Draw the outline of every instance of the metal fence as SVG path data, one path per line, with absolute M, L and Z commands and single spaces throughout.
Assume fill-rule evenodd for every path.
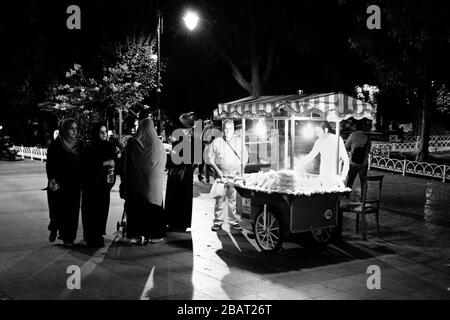
M 450 166 L 431 163 L 420 162 L 407 160 L 394 159 L 386 157 L 369 155 L 369 169 L 373 168 L 395 172 L 400 173 L 404 176 L 404 175 L 408 174 L 428 177 L 441 179 L 442 183 L 450 179 Z
M 397 135 L 390 135 L 389 138 L 389 143 L 393 143 L 404 142 L 406 143 L 411 142 L 420 142 L 420 136 L 417 136 L 405 135 L 401 142 Z M 429 142 L 443 141 L 450 140 L 450 135 L 431 135 L 429 139 L 431 141 Z
M 416 137 L 415 141 L 406 142 L 402 143 L 388 143 L 378 144 L 372 145 L 371 151 L 371 155 L 376 156 L 380 156 L 390 158 L 390 152 L 416 152 L 419 148 L 420 141 L 420 137 Z M 436 152 L 441 151 L 450 150 L 450 136 L 431 136 L 429 144 L 429 152 Z
M 14 148 L 17 152 L 18 156 L 20 156 L 22 159 L 29 158 L 32 160 L 40 160 L 41 162 L 47 159 L 47 149 L 45 148 L 30 147 L 18 146 L 14 146 Z
M 393 144 L 385 144 L 381 145 L 376 145 L 376 148 L 372 148 L 371 152 L 369 155 L 369 169 L 377 169 L 400 173 L 404 175 L 408 174 L 441 179 L 442 182 L 446 182 L 446 180 L 450 180 L 450 166 L 431 163 L 412 161 L 404 159 L 404 160 L 389 158 L 389 153 Z M 45 161 L 47 157 L 47 149 L 43 148 L 32 147 L 14 146 L 15 149 L 20 157 L 35 160 Z M 450 140 L 448 141 L 436 140 L 438 145 L 444 144 L 446 147 L 450 146 Z

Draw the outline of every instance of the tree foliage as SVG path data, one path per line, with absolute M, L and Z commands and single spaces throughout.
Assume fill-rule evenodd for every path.
M 104 75 L 102 81 L 104 83 L 107 96 L 116 107 L 127 109 L 131 106 L 143 100 L 149 96 L 150 92 L 156 88 L 156 60 L 154 57 L 154 52 L 155 42 L 148 38 L 140 36 L 127 39 L 125 43 L 118 44 L 113 48 L 116 59 L 113 65 L 104 68 Z
M 411 1 L 403 0 L 396 1 L 378 0 L 365 5 L 377 4 L 381 9 L 381 30 L 371 30 L 362 27 L 359 32 L 349 39 L 351 48 L 360 54 L 372 69 L 382 89 L 387 91 L 392 90 L 403 92 L 405 99 L 417 102 L 421 115 L 420 127 L 421 131 L 421 146 L 416 158 L 421 161 L 427 157 L 430 131 L 430 112 L 433 102 L 433 94 L 432 81 L 444 82 L 447 77 L 444 71 L 448 65 L 449 44 L 450 36 L 448 18 L 443 6 L 439 1 L 433 2 L 422 0 Z M 364 27 L 367 16 L 362 14 L 358 18 Z M 345 5 L 349 1 L 342 1 Z
M 101 120 L 106 122 L 108 111 L 117 111 L 122 117 L 122 112 L 128 113 L 129 109 L 149 96 L 156 86 L 155 80 L 156 74 L 156 62 L 153 55 L 155 43 L 151 39 L 143 37 L 134 37 L 126 40 L 126 42 L 108 46 L 112 58 L 110 64 L 103 67 L 100 75 L 88 75 L 80 64 L 75 64 L 65 74 L 65 79 L 51 86 L 48 92 L 48 100 L 40 104 L 42 108 L 55 114 L 60 118 L 72 117 L 80 120 L 79 124 L 89 122 L 93 120 Z M 81 125 L 81 132 L 85 131 Z

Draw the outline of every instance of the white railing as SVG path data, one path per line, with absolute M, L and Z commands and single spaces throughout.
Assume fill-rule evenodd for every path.
M 45 148 L 30 147 L 18 146 L 14 146 L 14 148 L 17 152 L 18 157 L 19 156 L 23 158 L 21 159 L 29 158 L 32 160 L 40 160 L 41 162 L 47 159 L 47 149 Z
M 416 139 L 418 140 L 414 142 L 396 143 L 388 143 L 378 144 L 372 145 L 371 152 L 372 155 L 377 156 L 390 157 L 390 152 L 417 152 L 419 148 L 420 144 L 420 139 Z M 429 143 L 429 152 L 434 152 L 450 150 L 450 136 L 431 136 Z
M 450 135 L 431 135 L 429 139 L 430 143 L 440 141 L 450 141 Z M 405 135 L 402 142 L 409 143 L 421 142 L 420 141 L 420 136 L 413 136 Z M 389 143 L 396 143 L 400 142 L 398 135 L 390 135 L 389 138 Z
M 430 141 L 449 141 L 450 139 L 450 135 L 431 135 L 430 137 Z M 418 141 L 420 141 L 420 139 L 421 138 L 417 137 Z
M 371 155 L 374 156 L 379 156 L 388 158 L 390 157 L 390 153 L 392 146 L 392 144 L 388 143 L 383 143 L 385 144 L 380 144 L 372 145 L 370 152 Z
M 374 145 L 369 156 L 369 170 L 370 168 L 385 170 L 400 173 L 403 175 L 409 174 L 441 179 L 444 182 L 450 179 L 450 166 L 431 163 L 412 161 L 404 159 L 395 159 L 389 158 L 389 146 L 393 144 L 382 144 L 378 145 Z M 29 158 L 32 160 L 37 160 L 44 161 L 47 157 L 47 148 L 42 148 L 32 147 L 14 146 L 15 149 L 22 158 Z M 443 142 L 447 147 L 449 142 Z M 383 153 L 388 155 L 387 157 L 383 155 Z
M 369 155 L 369 169 L 373 168 L 395 172 L 400 173 L 403 175 L 409 174 L 441 179 L 443 183 L 450 178 L 450 166 L 444 165 L 440 165 L 432 163 L 419 162 L 415 161 L 395 159 L 378 156 Z

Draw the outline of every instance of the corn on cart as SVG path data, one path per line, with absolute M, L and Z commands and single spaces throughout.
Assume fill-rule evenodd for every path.
M 340 121 L 353 117 L 358 120 L 362 118 L 374 120 L 372 105 L 341 93 L 328 93 L 324 94 L 250 97 L 218 105 L 218 109 L 214 110 L 214 118 L 218 120 L 230 119 L 241 120 L 240 136 L 244 144 L 248 148 L 251 165 L 262 163 L 266 171 L 252 174 L 244 174 L 246 164 L 242 163 L 241 176 L 227 179 L 224 182 L 233 184 L 238 194 L 236 208 L 243 221 L 243 226 L 253 230 L 257 244 L 264 251 L 273 251 L 279 249 L 287 235 L 304 234 L 317 244 L 328 244 L 338 231 L 340 198 L 351 190 L 345 187 L 342 182 L 324 181 L 317 175 L 296 172 L 296 154 L 308 151 L 301 148 L 305 141 L 303 136 L 310 135 L 314 123 L 325 120 L 336 125 L 336 136 L 340 135 Z M 336 138 L 336 160 L 333 164 L 339 173 L 343 165 L 339 160 L 339 144 Z

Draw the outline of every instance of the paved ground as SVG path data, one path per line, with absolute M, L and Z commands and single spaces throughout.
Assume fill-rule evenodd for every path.
M 345 216 L 344 243 L 323 249 L 305 249 L 295 241 L 285 243 L 278 253 L 260 253 L 255 243 L 245 232 L 230 231 L 210 232 L 213 204 L 208 195 L 209 185 L 195 181 L 193 225 L 192 233 L 170 233 L 164 243 L 142 247 L 131 246 L 124 242 L 112 243 L 117 222 L 121 216 L 123 203 L 118 194 L 118 184 L 113 188 L 106 247 L 99 250 L 88 249 L 80 245 L 70 250 L 48 242 L 46 192 L 41 190 L 46 184 L 44 163 L 26 161 L 0 163 L 0 231 L 0 299 L 274 299 L 450 299 L 449 241 L 450 237 L 450 184 L 385 173 L 381 219 L 382 239 L 376 238 L 373 219 L 369 219 L 368 241 L 363 241 L 354 231 L 355 217 Z M 381 289 L 368 290 L 367 285 L 367 268 L 372 265 L 380 266 L 381 273 Z M 68 275 L 67 270 L 70 265 L 79 266 L 81 271 L 81 290 L 68 290 L 67 285 Z M 80 226 L 78 239 L 82 239 Z

